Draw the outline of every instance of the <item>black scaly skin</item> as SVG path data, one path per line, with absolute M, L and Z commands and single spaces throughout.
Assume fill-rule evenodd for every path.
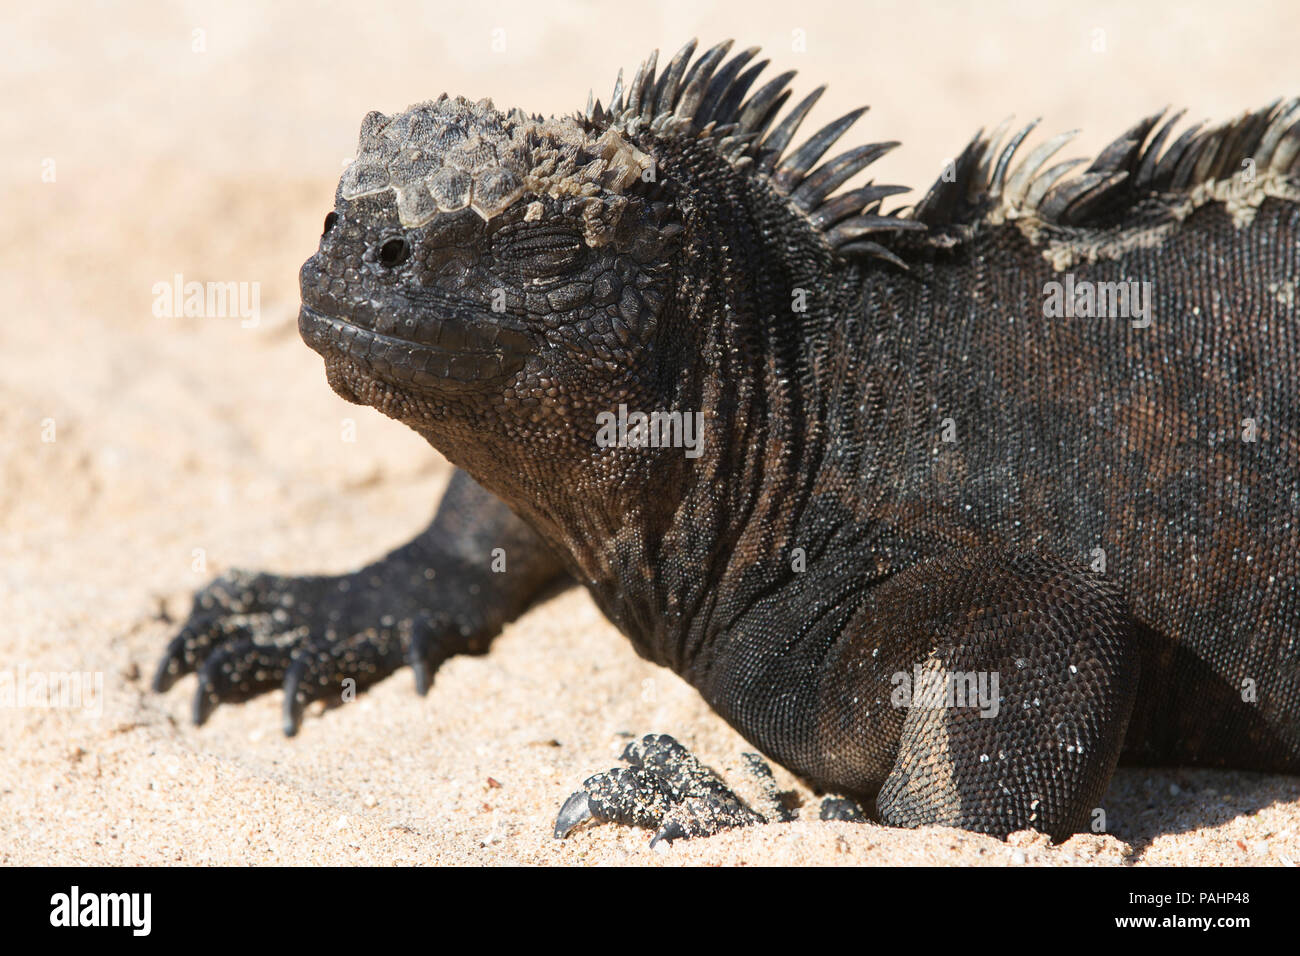
M 288 731 L 296 728 L 303 701 L 333 693 L 344 676 L 370 683 L 411 659 L 427 672 L 452 653 L 478 649 L 565 569 L 645 656 L 681 674 L 757 748 L 816 786 L 855 798 L 890 825 L 946 824 L 1001 835 L 1027 826 L 1060 837 L 1090 826 L 1118 760 L 1300 773 L 1300 326 L 1293 303 L 1300 274 L 1300 106 L 1283 103 L 1167 147 L 1154 116 L 1114 143 L 1083 173 L 1055 184 L 1009 162 L 1020 143 L 978 138 L 910 216 L 879 214 L 888 187 L 838 194 L 837 158 L 811 168 L 844 128 L 833 126 L 787 151 L 795 125 L 777 119 L 785 79 L 744 99 L 757 73 L 748 50 L 723 67 L 724 44 L 690 62 L 693 43 L 656 78 L 653 59 L 610 102 L 576 118 L 545 121 L 445 97 L 392 118 L 371 113 L 317 253 L 303 266 L 301 331 L 339 394 L 410 424 L 461 469 L 431 528 L 385 560 L 346 578 L 215 582 L 169 650 L 157 684 L 201 668 L 196 715 L 285 683 Z M 591 777 L 560 812 L 557 836 L 590 819 L 651 826 L 669 840 L 762 820 L 672 739 L 654 735 L 628 749 L 630 767 Z M 703 412 L 703 453 L 596 445 L 597 414 L 618 408 Z M 1045 318 L 1045 288 L 1069 270 L 1077 282 L 1150 282 L 1150 326 L 1119 318 Z M 897 676 L 996 675 L 997 707 L 909 705 L 895 698 Z M 1245 157 L 1258 159 L 1259 187 L 1235 204 L 1205 190 L 1227 181 Z M 472 178 L 476 208 L 432 209 L 430 201 Z M 843 154 L 852 173 L 884 146 Z M 506 549 L 510 573 L 491 573 L 491 550 Z

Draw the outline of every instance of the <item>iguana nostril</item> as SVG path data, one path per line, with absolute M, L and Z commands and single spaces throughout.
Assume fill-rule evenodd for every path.
M 395 238 L 389 240 L 382 245 L 379 252 L 379 261 L 385 268 L 393 268 L 406 261 L 410 253 L 410 244 L 403 238 Z
M 325 217 L 322 234 L 322 238 L 329 233 L 337 222 L 339 217 L 337 213 L 332 211 Z

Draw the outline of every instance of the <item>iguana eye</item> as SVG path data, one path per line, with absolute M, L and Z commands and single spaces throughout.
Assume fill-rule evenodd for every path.
M 393 268 L 406 261 L 410 254 L 410 245 L 405 238 L 395 238 L 387 241 L 379 248 L 379 263 L 386 268 Z
M 337 212 L 331 211 L 325 218 L 323 228 L 322 237 L 328 234 L 337 222 L 339 218 Z

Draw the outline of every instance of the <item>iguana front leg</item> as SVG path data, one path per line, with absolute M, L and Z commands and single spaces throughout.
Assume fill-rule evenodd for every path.
M 417 692 L 426 693 L 433 671 L 452 654 L 483 651 L 504 624 L 522 612 L 544 587 L 564 574 L 558 557 L 508 507 L 459 470 L 453 476 L 432 523 L 412 541 L 359 571 L 336 576 L 291 577 L 232 570 L 196 594 L 191 614 L 165 652 L 154 679 L 155 691 L 167 691 L 183 674 L 199 671 L 192 719 L 201 724 L 221 702 L 240 702 L 280 686 L 284 689 L 284 733 L 296 734 L 304 707 L 311 701 L 340 695 L 348 678 L 360 689 L 383 678 L 406 662 L 414 666 Z
M 771 670 L 779 686 L 748 685 L 724 673 L 731 661 L 743 662 L 755 645 L 743 641 L 718 660 L 723 673 L 710 673 L 705 692 L 735 700 L 728 712 L 734 724 L 775 757 L 825 789 L 875 801 L 880 821 L 905 828 L 937 823 L 1002 836 L 1019 829 L 1037 829 L 1059 839 L 1086 826 L 1104 794 L 1121 749 L 1136 690 L 1141 660 L 1134 626 L 1117 587 L 1104 578 L 1050 556 L 973 549 L 956 551 L 919 563 L 866 589 L 853 617 L 828 644 L 811 632 Z M 791 699 L 800 702 L 802 718 L 788 714 Z
M 1103 798 L 1121 750 L 1138 683 L 1140 656 L 1135 627 L 1116 587 L 1101 577 L 1050 557 L 968 552 L 919 565 L 876 587 L 851 629 L 873 634 L 870 642 L 851 637 L 828 660 L 824 671 L 828 754 L 847 736 L 870 739 L 881 734 L 854 717 L 869 692 L 896 717 L 885 721 L 894 756 L 875 803 L 881 822 L 896 826 L 946 825 L 1001 836 L 1020 829 L 1036 829 L 1059 839 L 1086 828 Z M 890 672 L 887 698 L 868 662 L 877 639 L 883 648 L 907 648 L 907 669 Z

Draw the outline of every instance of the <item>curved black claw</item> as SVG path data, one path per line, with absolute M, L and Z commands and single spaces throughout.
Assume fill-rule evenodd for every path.
M 300 657 L 292 662 L 284 677 L 282 707 L 282 730 L 286 737 L 295 737 L 301 726 L 302 718 L 306 707 L 309 702 L 307 693 L 303 688 L 303 677 L 310 664 L 310 657 Z
M 252 637 L 242 637 L 217 647 L 207 656 L 199 670 L 199 678 L 192 706 L 192 720 L 197 725 L 203 725 L 220 703 L 243 702 L 277 687 L 292 650 L 290 640 L 262 640 Z
M 577 791 L 566 800 L 558 814 L 554 830 L 554 838 L 563 839 L 579 826 L 593 819 L 594 815 L 591 809 L 589 797 L 586 791 Z
M 166 692 L 183 676 L 200 670 L 216 649 L 252 638 L 264 637 L 284 629 L 288 618 L 282 595 L 274 583 L 281 580 L 265 574 L 234 570 L 213 580 L 195 594 L 191 613 L 165 651 L 154 674 L 153 689 L 159 693 Z
M 711 835 L 726 829 L 766 822 L 766 818 L 743 803 L 718 776 L 669 735 L 650 735 L 628 745 L 622 757 L 630 766 L 591 776 L 583 784 L 583 788 L 568 798 L 557 816 L 554 837 L 563 839 L 584 823 L 610 822 L 656 830 L 650 846 L 681 839 Z
M 178 679 L 194 670 L 196 660 L 193 650 L 203 641 L 209 630 L 209 624 L 199 622 L 196 628 L 193 621 L 186 624 L 168 645 L 159 663 L 152 682 L 153 690 L 157 693 L 164 693 L 171 688 Z M 209 622 L 216 621 L 211 616 Z
M 407 660 L 413 671 L 416 693 L 422 696 L 426 696 L 431 686 L 433 673 L 446 657 L 444 642 L 437 640 L 437 630 L 429 615 L 422 615 L 413 621 L 411 631 Z
M 153 685 L 155 692 L 166 692 L 182 676 L 200 670 L 215 651 L 234 642 L 241 642 L 272 626 L 272 616 L 267 614 L 221 616 L 215 613 L 195 612 L 165 650 L 155 674 Z
M 650 842 L 650 847 L 654 850 L 661 842 L 666 842 L 670 845 L 675 839 L 688 839 L 691 835 L 682 823 L 674 820 L 669 820 L 655 833 Z M 700 834 L 704 836 L 713 834 Z
M 295 649 L 290 663 L 283 677 L 283 728 L 286 736 L 294 736 L 300 728 L 303 713 L 307 705 L 317 700 L 334 698 L 341 703 L 350 698 L 343 696 L 350 691 L 364 689 L 391 673 L 408 658 L 407 648 L 409 641 L 403 641 L 402 633 L 410 630 L 405 627 L 384 626 L 368 629 L 340 640 L 329 633 L 324 638 L 309 641 Z

